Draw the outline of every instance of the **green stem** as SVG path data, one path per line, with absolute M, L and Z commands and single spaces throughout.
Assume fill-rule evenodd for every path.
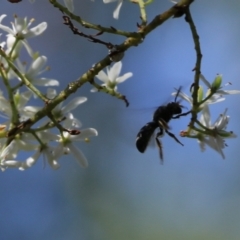
M 147 22 L 147 17 L 146 13 L 144 0 L 138 0 L 138 4 L 140 8 L 140 14 L 142 22 L 141 26 L 144 27 L 142 26 L 146 26 Z
M 18 123 L 19 124 L 18 112 L 17 107 L 14 100 L 14 94 L 9 83 L 9 81 L 3 68 L 1 66 L 0 69 L 0 73 L 3 80 L 3 81 L 8 93 L 9 102 L 11 107 L 12 114 L 11 118 L 11 122 L 15 127 Z
M 196 63 L 194 69 L 195 73 L 194 80 L 194 88 L 192 96 L 193 98 L 193 106 L 197 106 L 198 102 L 198 94 L 199 82 L 201 71 L 201 63 L 202 55 L 200 45 L 199 36 L 196 29 L 194 22 L 191 15 L 189 7 L 187 8 L 186 9 L 186 20 L 189 24 L 191 31 L 194 43 L 196 54 Z

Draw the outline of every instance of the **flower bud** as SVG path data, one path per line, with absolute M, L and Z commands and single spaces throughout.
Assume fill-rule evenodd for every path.
M 221 86 L 222 80 L 222 75 L 217 75 L 213 82 L 211 86 L 211 89 L 214 91 L 218 90 Z

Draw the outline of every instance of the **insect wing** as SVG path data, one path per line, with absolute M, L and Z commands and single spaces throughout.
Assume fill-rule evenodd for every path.
M 155 122 L 150 122 L 141 128 L 137 136 L 136 141 L 136 146 L 139 151 L 139 152 L 144 153 L 146 149 L 151 137 L 153 134 L 155 130 L 158 126 Z

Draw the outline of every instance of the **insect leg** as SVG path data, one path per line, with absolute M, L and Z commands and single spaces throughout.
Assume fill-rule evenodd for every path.
M 189 112 L 182 113 L 172 117 L 172 119 L 176 119 L 182 117 L 180 116 L 185 116 L 189 114 L 190 112 L 191 114 L 191 111 L 187 111 Z
M 174 134 L 170 132 L 166 129 L 167 130 L 165 130 L 167 134 L 171 137 L 175 139 L 175 141 L 182 145 L 183 146 L 184 146 L 177 138 Z
M 159 149 L 159 153 L 161 161 L 162 165 L 163 163 L 163 153 L 161 141 L 157 138 L 161 136 L 162 136 L 163 132 L 163 130 L 161 127 L 160 130 L 157 134 L 155 138 L 157 145 Z

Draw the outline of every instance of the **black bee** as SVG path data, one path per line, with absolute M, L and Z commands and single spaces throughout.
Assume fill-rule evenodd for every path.
M 159 149 L 160 158 L 163 162 L 163 154 L 161 141 L 158 138 L 164 134 L 164 132 L 165 132 L 177 142 L 183 146 L 183 144 L 178 140 L 174 134 L 169 131 L 170 127 L 169 129 L 168 123 L 171 119 L 175 119 L 186 115 L 190 113 L 190 111 L 182 114 L 182 110 L 183 106 L 177 101 L 177 98 L 181 89 L 181 87 L 180 87 L 177 92 L 174 102 L 171 102 L 166 105 L 161 106 L 157 108 L 153 115 L 153 117 L 152 121 L 147 123 L 146 125 L 142 127 L 137 135 L 136 142 L 136 146 L 139 151 L 139 152 L 144 153 L 146 149 L 150 139 L 156 129 L 159 128 L 159 132 L 156 134 L 155 138 L 157 145 Z

